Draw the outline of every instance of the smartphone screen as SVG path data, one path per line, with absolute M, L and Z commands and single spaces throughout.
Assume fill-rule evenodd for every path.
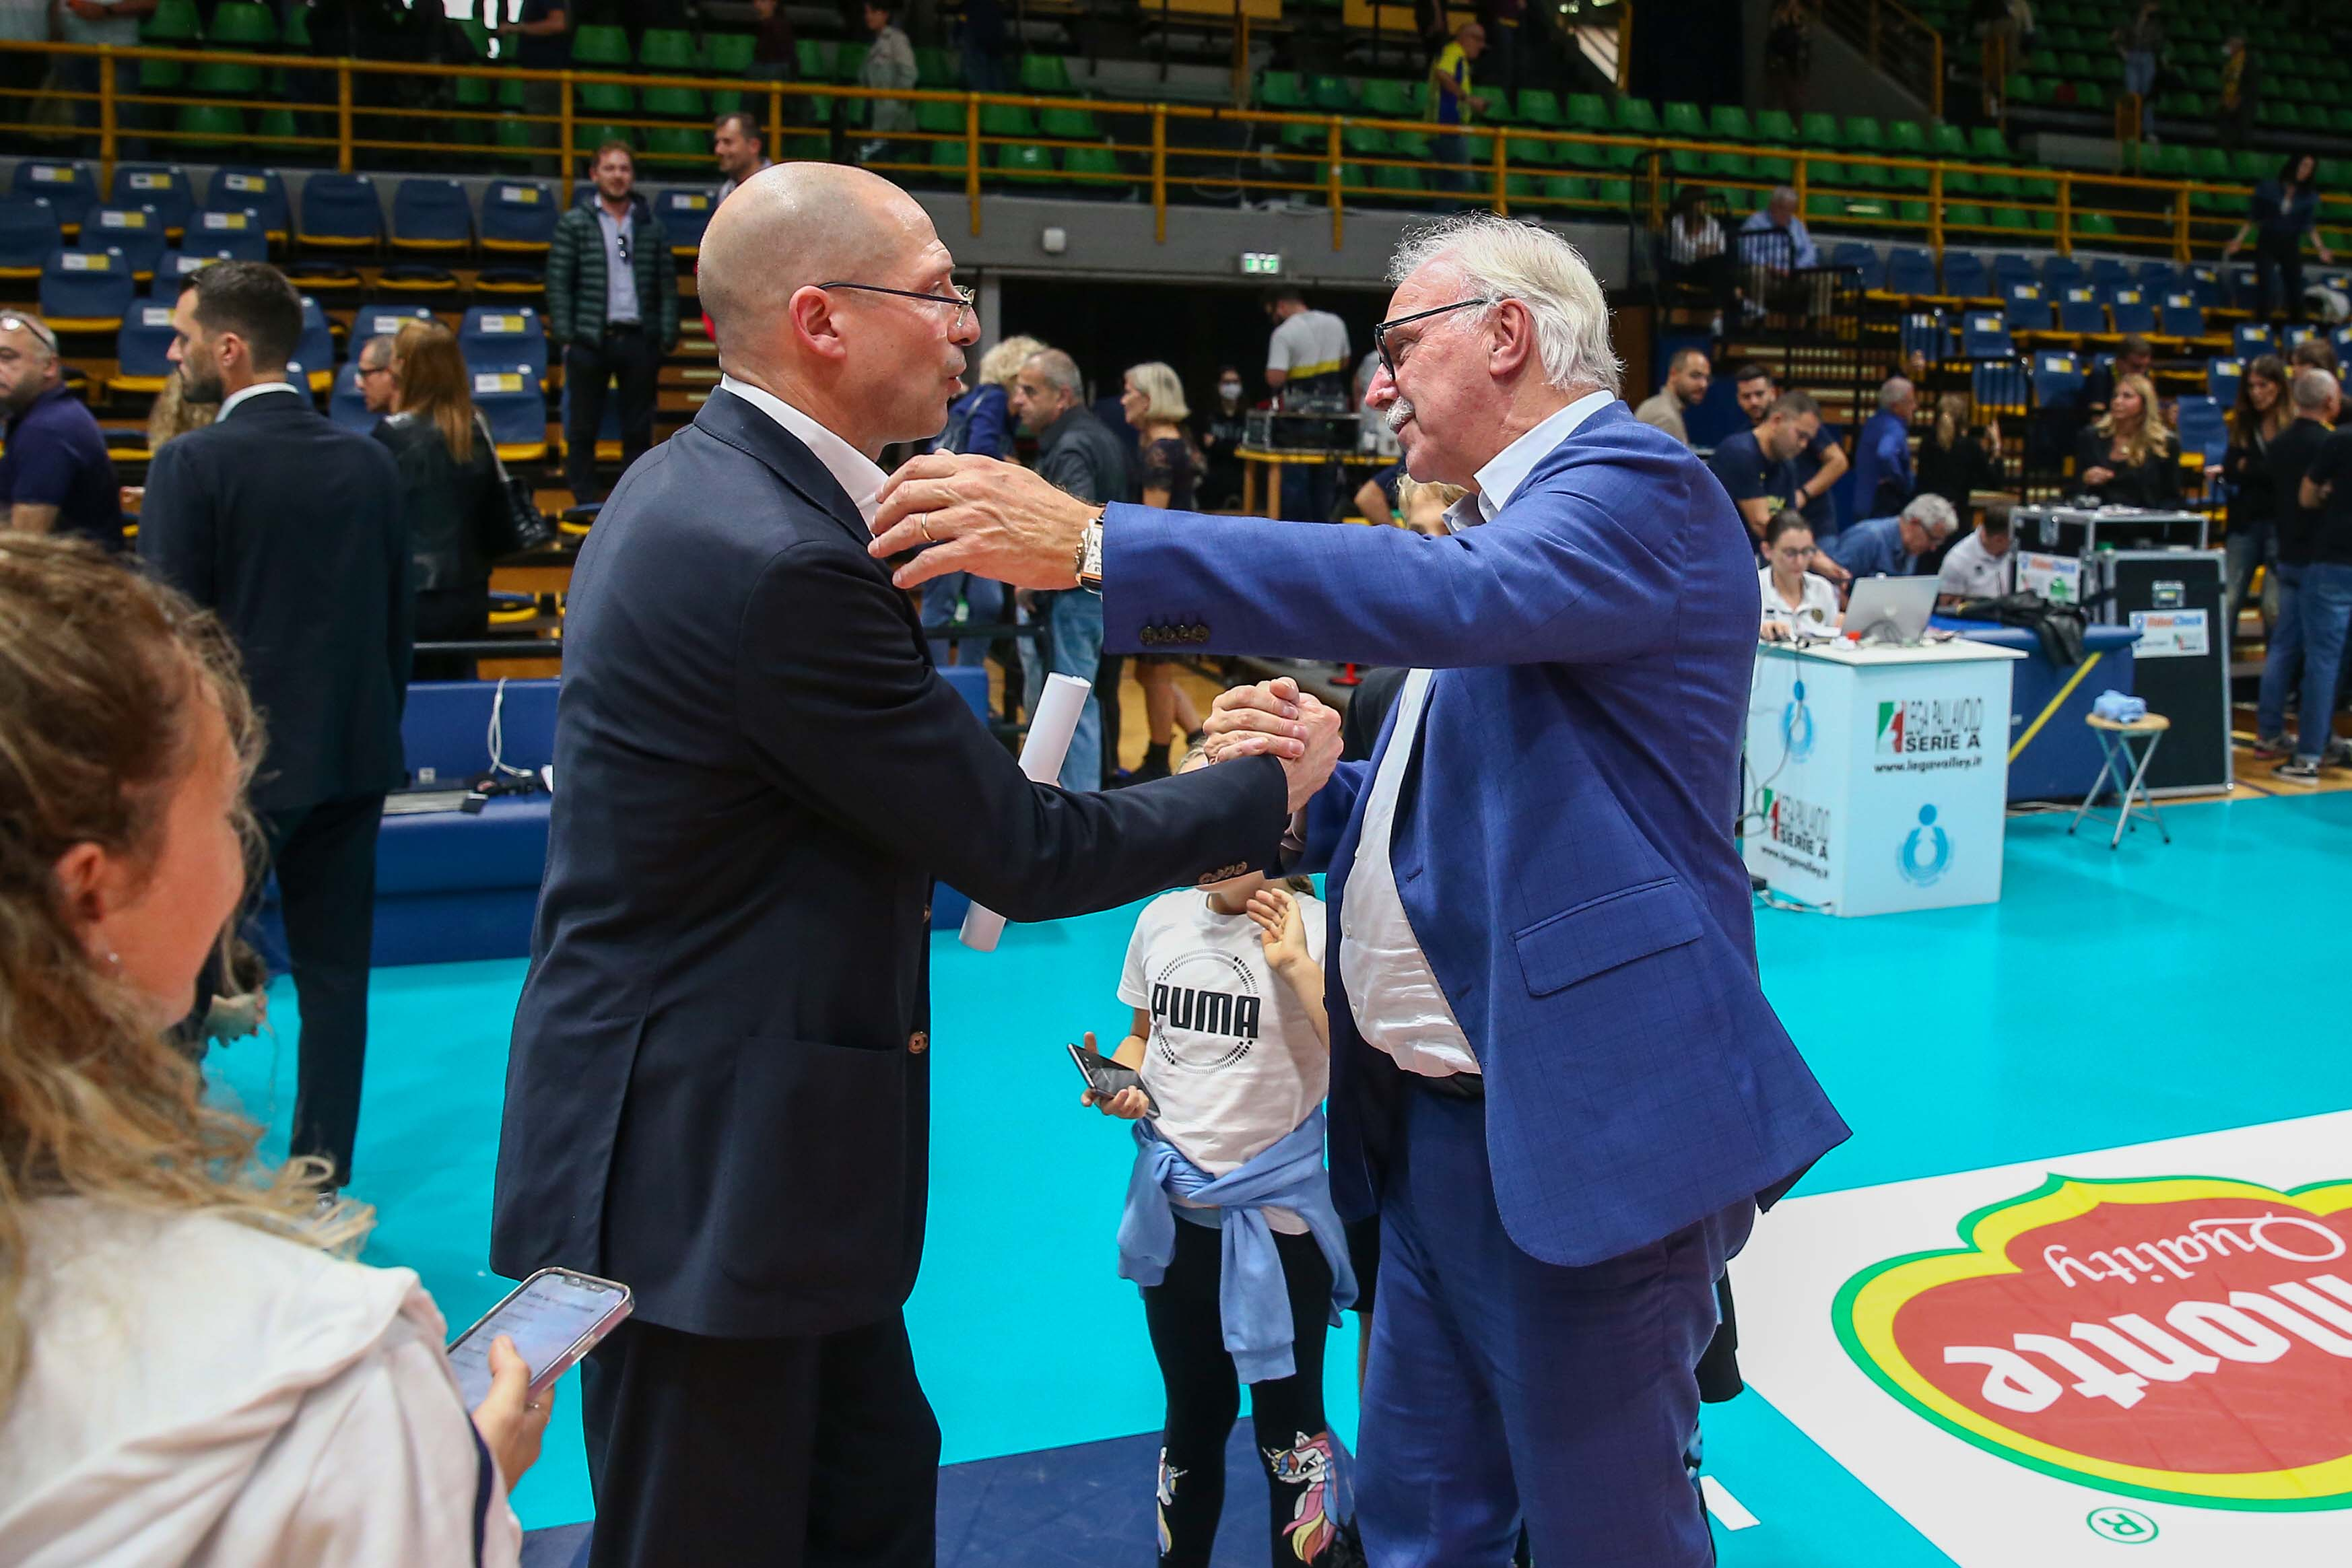
M 607 1331 L 627 1313 L 627 1293 L 625 1287 L 583 1275 L 550 1270 L 533 1276 L 453 1343 L 448 1352 L 467 1410 L 476 1407 L 488 1393 L 492 1377 L 488 1359 L 492 1343 L 500 1336 L 509 1337 L 531 1371 L 534 1387 L 543 1385 L 547 1370 L 559 1363 L 583 1336 L 603 1324 Z

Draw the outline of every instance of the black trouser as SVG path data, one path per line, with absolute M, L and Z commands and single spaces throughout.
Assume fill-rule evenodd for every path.
M 298 1083 L 289 1149 L 292 1156 L 317 1155 L 332 1162 L 334 1186 L 349 1183 L 361 1098 L 364 1059 L 377 845 L 384 797 L 376 792 L 264 815 L 261 825 L 278 883 L 282 917 L 299 1014 Z
M 415 640 L 418 644 L 432 642 L 478 641 L 488 635 L 489 602 L 488 584 L 461 588 L 417 591 L 415 602 Z M 472 658 L 418 651 L 413 658 L 412 678 L 419 680 L 472 680 L 476 674 L 476 663 Z
M 1223 1498 L 1225 1447 L 1239 1409 L 1239 1373 L 1224 1346 L 1219 1297 L 1222 1260 L 1222 1231 L 1178 1218 L 1173 1257 L 1160 1285 L 1142 1290 L 1147 1324 L 1167 1389 L 1167 1413 L 1158 1484 L 1161 1568 L 1206 1568 L 1210 1563 Z M 1324 1354 L 1333 1273 L 1312 1236 L 1276 1233 L 1273 1238 L 1284 1269 L 1295 1334 L 1293 1376 L 1251 1385 L 1255 1446 L 1267 1476 L 1272 1526 L 1271 1560 L 1276 1566 L 1325 1563 L 1337 1524 L 1332 1440 L 1327 1427 L 1322 1396 Z
M 1122 653 L 1106 653 L 1099 658 L 1095 676 L 1095 689 L 1100 702 L 1101 757 L 1102 787 L 1108 789 L 1118 771 L 1121 702 L 1121 685 L 1128 657 Z
M 664 1568 L 682 1564 L 766 1568 L 929 1568 L 934 1563 L 939 1428 L 915 1373 L 902 1317 L 823 1336 L 719 1340 L 634 1321 L 615 1331 L 583 1364 L 583 1423 L 596 1512 L 589 1568 Z
M 2303 263 L 2299 235 L 2277 241 L 2264 234 L 2258 237 L 2255 256 L 2261 312 L 2273 319 L 2293 323 L 2303 319 Z M 2273 307 L 2274 278 L 2284 285 L 2280 306 Z
M 608 380 L 616 381 L 624 470 L 650 447 L 661 355 L 657 341 L 639 324 L 607 327 L 599 343 L 572 343 L 564 349 L 565 393 L 567 399 L 565 477 L 576 503 L 602 499 L 604 492 L 596 486 L 595 444 L 604 413 Z

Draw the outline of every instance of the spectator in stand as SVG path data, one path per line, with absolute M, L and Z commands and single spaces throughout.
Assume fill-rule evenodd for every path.
M 964 0 L 958 37 L 967 87 L 973 91 L 1002 90 L 1003 78 L 1001 63 L 1009 49 L 1001 0 Z
M 573 16 L 571 0 L 521 0 L 514 19 L 499 25 L 502 57 L 526 71 L 563 71 L 571 68 Z M 532 118 L 552 122 L 561 112 L 562 86 L 557 79 L 525 79 L 520 83 L 524 112 Z M 534 141 L 551 148 L 560 131 L 555 123 L 543 123 L 530 127 Z M 534 172 L 548 172 L 555 167 L 551 157 L 534 160 Z
M 1867 519 L 1843 531 L 1826 547 L 1825 556 L 1851 578 L 1918 575 L 1923 559 L 1957 530 L 1958 517 L 1949 502 L 1933 494 L 1916 497 L 1898 515 Z
M 1069 495 L 1088 502 L 1118 502 L 1126 498 L 1129 471 L 1125 443 L 1084 405 L 1082 377 L 1074 361 L 1062 350 L 1047 349 L 1034 355 L 1019 369 L 1009 405 L 1024 429 L 1037 439 L 1036 473 Z M 1045 647 L 1027 661 L 1026 707 L 1034 714 L 1048 673 L 1060 673 L 1093 682 L 1102 658 L 1103 623 L 1100 594 L 1082 587 L 1034 595 L 1036 612 L 1045 615 L 1049 627 Z M 1089 692 L 1058 779 L 1064 789 L 1078 792 L 1098 790 L 1103 784 L 1101 698 Z
M 2144 375 L 2125 375 L 2116 382 L 2108 412 L 2084 433 L 2077 445 L 2075 473 L 2078 487 L 2104 506 L 2161 507 L 2176 504 L 2180 498 L 2179 446 L 2176 435 L 2165 422 L 2151 382 Z
M 1354 406 L 1349 377 L 1353 355 L 1347 325 L 1335 314 L 1309 308 L 1297 286 L 1281 285 L 1269 291 L 1265 306 L 1275 327 L 1270 338 L 1265 379 L 1280 408 L 1288 412 L 1353 413 Z M 1321 522 L 1331 520 L 1339 493 L 1339 465 L 1293 464 L 1283 466 L 1281 517 Z
M 1487 47 L 1494 58 L 1487 77 L 1507 94 L 1516 94 L 1520 78 L 1521 29 L 1527 8 L 1527 0 L 1481 0 L 1480 22 L 1486 30 Z
M 1792 507 L 1798 486 L 1793 463 L 1819 430 L 1819 405 L 1807 394 L 1791 392 L 1778 398 L 1751 430 L 1734 434 L 1717 447 L 1709 465 L 1740 513 L 1752 536 L 1759 542 L 1771 517 Z
M 1467 141 L 1463 128 L 1487 110 L 1488 99 L 1474 91 L 1471 68 L 1486 48 L 1486 33 L 1475 20 L 1464 23 L 1431 65 L 1428 99 L 1430 117 L 1442 128 L 1433 140 L 1433 156 L 1438 162 L 1450 166 L 1437 176 L 1444 188 L 1461 192 L 1470 189 Z
M 798 78 L 797 42 L 788 9 L 780 0 L 752 0 L 751 12 L 755 25 L 752 60 L 746 73 L 751 79 L 766 82 L 785 82 Z M 801 99 L 787 94 L 783 100 L 783 116 L 789 120 L 797 120 L 802 114 Z
M 2301 506 L 2311 517 L 2307 555 L 2297 595 L 2301 631 L 2303 673 L 2294 757 L 2275 770 L 2274 777 L 2290 783 L 2317 784 L 2323 765 L 2346 760 L 2333 728 L 2343 682 L 2347 635 L 2352 633 L 2352 429 L 2333 431 L 2320 445 L 2297 489 Z
M 2275 355 L 2263 354 L 2248 363 L 2242 378 L 2238 399 L 2229 417 L 2229 442 L 2223 460 L 2223 474 L 2228 488 L 2225 538 L 2227 591 L 2223 624 L 2233 643 L 2257 568 L 2269 567 L 2263 617 L 2267 624 L 2275 612 L 2277 536 L 2281 500 L 2271 474 L 2270 446 L 2294 420 L 2293 402 L 2288 393 L 2288 371 Z
M 2341 380 L 2340 362 L 2336 347 L 2328 338 L 2315 333 L 2294 346 L 2288 361 L 2290 369 L 2315 368 Z
M 1813 15 L 1809 0 L 1775 0 L 1769 12 L 1765 44 L 1766 89 L 1771 104 L 1795 119 L 1804 114 L 1809 93 Z
M 405 781 L 400 718 L 410 673 L 413 605 L 408 533 L 400 510 L 397 464 L 380 444 L 334 426 L 284 376 L 302 328 L 301 298 L 274 267 L 223 261 L 194 274 L 174 305 L 172 359 L 190 397 L 221 405 L 215 423 L 170 443 L 152 462 L 138 549 L 156 576 L 217 614 L 244 653 L 255 699 L 270 722 L 267 754 L 252 795 L 268 862 L 275 867 L 301 1023 L 290 1155 L 323 1158 L 331 1188 L 349 1182 L 365 1051 L 377 838 L 384 794 Z
M 415 639 L 419 643 L 477 641 L 488 634 L 490 562 L 507 549 L 512 524 L 492 434 L 470 400 L 467 368 L 455 336 L 442 324 L 419 320 L 401 327 L 393 361 L 399 408 L 372 433 L 393 453 L 400 476 L 401 510 L 409 526 Z M 414 661 L 414 678 L 441 680 L 472 679 L 474 660 L 444 654 L 418 654 Z
M 719 116 L 713 126 L 713 155 L 723 179 L 717 192 L 717 201 L 723 202 L 745 180 L 772 164 L 764 153 L 763 138 L 756 117 L 747 111 L 734 110 Z
M 600 500 L 595 449 L 609 383 L 617 380 L 623 468 L 634 463 L 651 444 L 661 359 L 677 343 L 679 302 L 667 233 L 635 187 L 635 157 L 628 144 L 615 140 L 598 147 L 593 162 L 593 188 L 555 227 L 546 266 L 546 322 L 550 336 L 562 350 L 564 376 L 565 482 L 578 503 Z
M 2284 730 L 2286 697 L 2301 678 L 2305 656 L 2300 592 L 2305 571 L 2311 560 L 2315 518 L 2303 502 L 2303 485 L 2340 410 L 2340 383 L 2319 371 L 2306 369 L 2294 373 L 2289 390 L 2294 418 L 2270 443 L 2268 454 L 2272 490 L 2276 498 L 2276 560 L 2277 606 L 2258 691 L 2255 757 L 2265 759 L 2290 755 Z
M 1228 365 L 1219 368 L 1216 404 L 1209 412 L 1199 437 L 1206 465 L 1202 497 L 1204 510 L 1213 511 L 1240 506 L 1243 488 L 1243 466 L 1238 453 L 1245 440 L 1247 410 L 1244 380 L 1237 367 Z
M 1201 461 L 1183 423 L 1191 416 L 1177 373 L 1168 365 L 1155 361 L 1132 366 L 1125 374 L 1121 404 L 1128 422 L 1138 433 L 1142 457 L 1141 505 L 1186 512 L 1194 511 Z M 1172 768 L 1169 747 L 1179 734 L 1197 745 L 1202 716 L 1177 677 L 1181 661 L 1173 654 L 1138 653 L 1134 657 L 1136 676 L 1145 698 L 1146 744 L 1141 766 L 1129 777 L 1132 783 L 1169 777 Z
M 859 76 L 859 86 L 882 91 L 902 92 L 915 88 L 919 73 L 913 47 L 907 33 L 894 23 L 897 0 L 867 0 L 863 8 L 864 24 L 872 37 Z M 914 121 L 913 106 L 908 99 L 896 98 L 868 99 L 867 125 L 874 135 L 860 147 L 859 161 L 871 162 L 886 154 L 886 138 L 910 131 Z
M 356 359 L 354 381 L 366 412 L 380 418 L 393 413 L 397 405 L 397 389 L 394 363 L 394 339 L 388 335 L 378 335 L 364 341 Z
M 1710 338 L 1718 340 L 1723 336 L 1725 320 L 1735 309 L 1738 296 L 1738 278 L 1722 227 L 1712 209 L 1712 197 L 1702 187 L 1687 186 L 1678 193 L 1668 216 L 1664 236 L 1665 269 L 1669 281 L 1703 291 L 1716 314 L 1710 324 Z
M 1967 599 L 2000 597 L 2009 591 L 2011 578 L 2008 558 L 2012 541 L 2011 507 L 2007 502 L 1994 502 L 1985 508 L 1975 529 L 1949 549 L 1939 570 L 1939 602 L 1953 602 Z
M 111 553 L 124 549 L 121 490 L 101 430 L 88 408 L 65 386 L 56 336 L 37 316 L 0 312 L 0 411 L 6 418 L 5 450 L 0 450 L 0 501 L 9 530 L 21 533 L 57 533 L 88 539 Z
M 2086 424 L 2107 414 L 2118 380 L 2128 377 L 2149 378 L 2153 369 L 2153 348 L 2147 339 L 2137 334 L 2125 336 L 2115 357 L 2107 365 L 2095 365 L 2085 377 L 2083 402 Z
M 1033 336 L 1018 335 L 1002 340 L 980 359 L 972 389 L 950 403 L 947 424 L 933 450 L 1010 459 L 1013 451 L 1013 429 L 1008 393 L 1025 361 L 1047 348 Z M 1002 583 L 969 573 L 946 573 L 923 585 L 921 616 L 926 632 L 936 632 L 957 623 L 959 606 L 971 624 L 1003 623 L 1008 620 L 1006 591 Z M 930 643 L 934 663 L 944 667 L 961 661 L 961 644 L 935 636 Z
M 1761 638 L 1767 641 L 1789 641 L 1799 632 L 1818 636 L 1835 632 L 1842 618 L 1837 589 L 1829 579 L 1811 570 L 1821 556 L 1810 527 L 1801 513 L 1784 509 L 1767 525 L 1764 541 L 1765 564 L 1758 570 L 1762 601 Z
M 2140 139 L 2152 145 L 2158 142 L 2154 108 L 2156 84 L 2167 40 L 2156 0 L 2143 0 L 2131 20 L 2116 27 L 2111 34 L 2114 47 L 2123 60 L 2125 90 L 2140 99 Z
M 2257 119 L 2261 89 L 2260 67 L 2242 34 L 2232 34 L 2225 41 L 2218 97 L 2217 135 L 2223 149 L 2233 152 L 2245 145 Z
M 1637 420 L 1666 433 L 1688 448 L 1693 444 L 1685 428 L 1684 412 L 1703 402 L 1710 386 L 1711 366 L 1706 352 L 1687 346 L 1674 354 L 1664 387 L 1633 411 Z
M 216 402 L 196 401 L 187 396 L 181 378 L 173 374 L 164 378 L 164 385 L 152 401 L 145 431 L 150 456 L 168 442 L 213 423 L 219 411 Z
M 1792 464 L 1790 497 L 1797 509 L 1805 514 L 1820 542 L 1835 536 L 1838 527 L 1832 490 L 1849 469 L 1849 459 L 1834 434 L 1822 423 L 1818 422 L 1804 447 Z M 1752 426 L 1759 423 L 1785 390 L 1764 366 L 1752 362 L 1742 366 L 1734 378 L 1737 402 Z M 1765 518 L 1759 518 L 1754 527 L 1760 528 Z
M 2234 258 L 2250 235 L 2254 236 L 2260 308 L 2275 322 L 2297 322 L 2305 319 L 2302 246 L 2307 235 L 2322 266 L 2333 265 L 2333 256 L 2315 227 L 2320 195 L 2315 187 L 2316 161 L 2309 152 L 2296 152 L 2285 158 L 2277 175 L 2256 184 L 2246 219 L 2224 247 L 2223 260 Z
M 168 1038 L 237 910 L 243 891 L 245 782 L 261 758 L 260 723 L 220 623 L 170 590 L 60 541 L 10 536 L 0 545 L 0 1474 L 11 1561 L 28 1563 L 173 1563 L 217 1568 L 268 1562 L 518 1564 L 522 1535 L 507 1494 L 535 1460 L 552 1401 L 528 1395 L 529 1370 L 503 1335 L 491 1349 L 491 1392 L 467 1423 L 443 1350 L 447 1324 L 411 1272 L 349 1261 L 373 1218 L 362 1205 L 320 1202 L 320 1163 L 300 1156 L 272 1171 L 257 1158 L 261 1128 L 211 1103 L 200 1071 Z
M 1819 267 L 1821 255 L 1801 216 L 1795 191 L 1783 185 L 1771 192 L 1765 206 L 1750 214 L 1741 225 L 1740 259 L 1743 267 L 1778 273 Z
M 1954 392 L 1939 397 L 1936 420 L 1916 453 L 1916 493 L 1939 495 L 1951 504 L 1958 517 L 1970 515 L 1975 491 L 2000 488 L 2001 434 L 1997 419 L 1981 428 L 1969 425 L 1969 399 Z
M 58 0 L 56 9 L 58 41 L 68 44 L 110 46 L 120 50 L 140 46 L 140 24 L 156 11 L 158 0 Z M 71 110 L 76 123 L 89 132 L 100 129 L 102 106 L 99 99 L 102 57 L 94 55 L 58 55 L 53 64 L 61 89 L 91 96 L 74 99 Z M 145 108 L 139 98 L 139 62 L 117 57 L 112 67 L 118 141 L 112 155 L 117 159 L 143 157 L 146 143 L 140 139 L 121 140 L 122 131 L 141 126 Z
M 1899 375 L 1884 382 L 1878 394 L 1877 409 L 1858 432 L 1853 465 L 1854 469 L 1853 505 L 1864 516 L 1883 516 L 1899 510 L 1917 490 L 1908 433 L 1918 403 L 1913 383 Z

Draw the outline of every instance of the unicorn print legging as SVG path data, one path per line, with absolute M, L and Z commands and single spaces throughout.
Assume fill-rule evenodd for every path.
M 1142 1290 L 1149 1331 L 1167 1389 L 1167 1412 L 1158 1479 L 1159 1562 L 1162 1568 L 1208 1568 L 1223 1500 L 1226 1446 L 1239 1409 L 1239 1375 L 1223 1345 L 1220 1309 L 1221 1232 L 1179 1218 L 1174 1255 L 1160 1285 Z M 1322 1386 L 1332 1275 L 1312 1236 L 1276 1234 L 1294 1322 L 1294 1375 L 1251 1385 L 1255 1448 L 1269 1488 L 1272 1521 L 1270 1562 L 1277 1568 L 1326 1563 L 1337 1531 L 1333 1446 L 1324 1416 Z

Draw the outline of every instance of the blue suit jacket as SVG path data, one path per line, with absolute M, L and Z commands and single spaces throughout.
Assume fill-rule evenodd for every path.
M 1755 643 L 1755 567 L 1746 531 L 1717 482 L 1685 447 L 1612 402 L 1541 459 L 1496 520 L 1449 538 L 1112 507 L 1104 535 L 1108 645 L 1129 648 L 1174 641 L 1217 650 L 1436 667 L 1414 766 L 1399 803 L 1391 861 L 1408 916 L 1488 1080 L 1485 1118 L 1498 1210 L 1517 1245 L 1545 1262 L 1579 1266 L 1623 1254 L 1751 1196 L 1769 1201 L 1847 1133 L 1759 990 L 1748 881 L 1733 845 L 1740 750 Z M 1370 779 L 1393 734 L 1370 763 L 1344 766 L 1308 811 L 1309 869 L 1328 869 L 1333 1176 L 1343 1209 L 1370 1213 L 1395 1072 L 1358 1037 L 1339 976 L 1339 922 Z

